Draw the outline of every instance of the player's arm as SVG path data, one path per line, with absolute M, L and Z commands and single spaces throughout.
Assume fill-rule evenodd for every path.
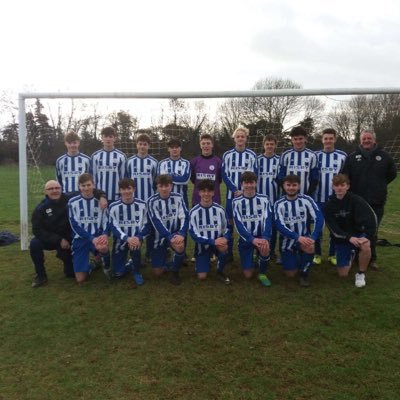
M 309 183 L 309 187 L 307 193 L 308 195 L 312 195 L 316 189 L 318 185 L 320 177 L 320 170 L 318 160 L 316 155 L 314 153 L 312 162 L 310 168 Z
M 185 167 L 182 175 L 175 174 L 174 173 L 172 177 L 173 179 L 173 183 L 179 185 L 185 185 L 189 182 L 191 174 L 191 170 L 189 161 L 186 160 L 184 163 L 185 165 Z
M 266 208 L 265 213 L 267 213 L 267 217 L 264 222 L 262 238 L 267 240 L 270 241 L 271 239 L 272 233 L 273 217 L 273 213 L 272 208 L 269 202 L 268 201 L 268 205 Z
M 111 207 L 110 209 L 109 216 L 110 228 L 113 235 L 116 238 L 123 242 L 125 242 L 128 240 L 128 236 L 121 228 L 119 224 L 118 214 L 118 207 Z
M 299 237 L 298 233 L 287 228 L 284 221 L 284 217 L 283 212 L 284 212 L 283 207 L 280 207 L 280 203 L 278 201 L 274 206 L 274 221 L 276 225 L 278 231 L 284 236 L 290 239 L 296 240 L 297 241 Z
M 143 241 L 145 237 L 149 235 L 151 231 L 151 224 L 148 218 L 148 212 L 146 204 L 143 210 L 141 222 L 139 231 L 137 235 L 137 236 L 139 239 L 139 240 Z
M 222 223 L 222 227 L 223 237 L 227 240 L 229 241 L 232 237 L 233 233 L 233 227 L 229 220 L 225 209 L 223 211 Z
M 325 221 L 328 228 L 330 232 L 335 239 L 344 240 L 349 240 L 351 234 L 341 229 L 336 220 L 335 215 L 335 210 L 332 205 L 330 201 L 329 200 L 326 204 L 325 209 Z
M 389 157 L 389 163 L 387 169 L 386 179 L 386 183 L 388 184 L 394 180 L 396 178 L 397 174 L 397 170 L 396 165 L 392 157 Z
M 59 160 L 57 160 L 56 163 L 56 168 L 55 166 L 56 174 L 56 179 L 61 186 L 62 191 L 63 189 L 63 181 L 62 177 L 61 168 L 59 164 Z
M 240 210 L 240 203 L 236 201 L 233 201 L 233 217 L 236 228 L 240 236 L 246 241 L 250 243 L 252 243 L 254 239 L 253 235 L 249 232 L 243 223 L 242 218 L 242 216 Z
M 279 186 L 280 186 L 281 188 L 283 179 L 287 174 L 287 169 L 285 163 L 285 158 L 283 153 L 280 157 L 279 161 L 277 178 L 276 179 Z
M 178 211 L 178 218 L 180 223 L 180 227 L 178 233 L 178 234 L 182 236 L 186 236 L 189 226 L 189 214 L 185 204 L 182 197 Z
M 222 178 L 227 187 L 231 192 L 235 192 L 239 190 L 239 189 L 231 179 L 229 175 L 228 174 L 226 163 L 226 159 L 224 156 L 221 168 L 221 172 Z
M 322 212 L 317 205 L 314 200 L 310 197 L 308 197 L 309 204 L 308 209 L 309 207 L 309 213 L 311 217 L 312 221 L 314 221 L 313 232 L 311 233 L 311 237 L 314 241 L 318 239 L 320 237 L 324 224 L 324 217 Z
M 155 207 L 155 201 L 149 200 L 148 216 L 152 224 L 162 238 L 168 237 L 166 238 L 172 238 L 172 236 L 170 232 L 167 228 L 163 223 L 161 214 L 157 207 Z

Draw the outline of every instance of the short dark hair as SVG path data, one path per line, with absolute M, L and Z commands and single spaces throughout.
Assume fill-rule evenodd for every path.
M 155 180 L 157 186 L 159 184 L 162 185 L 166 185 L 173 184 L 173 181 L 171 175 L 166 174 L 162 174 L 158 176 L 157 176 Z
M 181 141 L 179 139 L 175 138 L 172 138 L 168 141 L 167 146 L 168 148 L 173 147 L 182 147 Z
M 92 175 L 88 173 L 84 173 L 80 175 L 78 179 L 78 184 L 82 184 L 87 182 L 90 181 L 93 183 L 94 183 L 94 180 Z
M 114 127 L 108 126 L 110 127 L 106 127 L 101 130 L 101 136 L 109 136 L 116 137 L 117 135 L 116 131 Z
M 350 184 L 350 180 L 349 177 L 345 174 L 337 174 L 339 175 L 335 175 L 332 180 L 332 185 L 335 186 L 340 185 L 344 183 Z
M 208 179 L 203 179 L 205 180 L 200 180 L 197 185 L 197 187 L 198 191 L 207 190 L 211 191 L 215 191 L 214 184 L 214 183 L 212 180 Z
M 289 183 L 296 183 L 300 184 L 301 182 L 300 177 L 297 175 L 296 175 L 290 174 L 292 175 L 288 175 L 283 178 L 282 183 L 288 182 Z
M 65 134 L 64 139 L 64 140 L 66 143 L 70 143 L 74 141 L 79 141 L 80 139 L 78 135 L 75 131 L 71 130 L 69 132 Z
M 295 126 L 297 127 L 293 127 L 290 133 L 290 137 L 294 137 L 301 136 L 307 137 L 307 131 L 301 126 Z
M 331 128 L 327 128 L 322 131 L 322 135 L 327 134 L 333 134 L 336 138 L 337 134 L 337 131 L 335 129 Z
M 267 134 L 267 136 L 266 134 L 263 140 L 263 144 L 264 146 L 265 142 L 270 141 L 275 141 L 273 142 L 277 143 L 277 137 L 275 135 L 271 134 Z
M 133 187 L 135 190 L 136 186 L 135 181 L 131 178 L 122 178 L 118 183 L 119 188 L 121 189 L 121 188 L 125 189 L 129 187 Z
M 202 140 L 209 140 L 213 142 L 214 142 L 214 140 L 213 136 L 207 133 L 203 133 L 205 134 L 201 134 L 200 138 L 200 142 Z
M 146 134 L 140 134 L 136 139 L 136 143 L 141 142 L 145 142 L 149 144 L 150 145 L 151 140 L 149 136 Z
M 250 171 L 246 171 L 242 173 L 240 180 L 241 183 L 246 182 L 253 182 L 253 181 L 257 182 L 257 175 L 253 172 Z

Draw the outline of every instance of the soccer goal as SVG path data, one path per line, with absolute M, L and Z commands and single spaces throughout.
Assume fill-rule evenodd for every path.
M 234 145 L 230 135 L 237 126 L 247 126 L 250 131 L 248 146 L 258 154 L 263 152 L 262 143 L 265 134 L 272 133 L 278 137 L 278 154 L 289 145 L 287 134 L 291 127 L 300 124 L 310 131 L 308 146 L 317 148 L 320 144 L 318 134 L 323 127 L 335 127 L 345 142 L 351 143 L 359 127 L 373 127 L 385 113 L 385 103 L 392 113 L 400 113 L 399 88 L 365 88 L 361 89 L 291 89 L 203 92 L 162 92 L 74 93 L 19 93 L 19 169 L 21 250 L 28 249 L 30 232 L 29 217 L 34 207 L 43 197 L 43 188 L 46 180 L 55 178 L 55 158 L 65 153 L 62 137 L 69 130 L 75 130 L 81 137 L 81 151 L 89 156 L 100 147 L 99 133 L 104 126 L 113 125 L 117 130 L 120 139 L 115 145 L 129 157 L 135 153 L 134 140 L 137 135 L 145 133 L 151 136 L 150 154 L 159 160 L 167 156 L 167 142 L 170 137 L 179 137 L 183 144 L 182 157 L 189 159 L 199 153 L 198 141 L 201 133 L 209 133 L 214 136 L 216 154 L 221 155 Z M 393 135 L 387 149 L 399 160 L 400 136 Z M 371 106 L 378 103 L 372 118 L 364 117 L 360 126 L 356 109 L 371 110 Z M 387 96 L 378 99 L 373 96 Z

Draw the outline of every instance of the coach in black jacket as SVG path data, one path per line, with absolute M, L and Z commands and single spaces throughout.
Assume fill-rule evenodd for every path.
M 65 194 L 61 192 L 61 186 L 56 180 L 50 180 L 45 185 L 45 192 L 46 196 L 37 206 L 33 212 L 31 221 L 34 237 L 30 243 L 30 253 L 36 272 L 36 276 L 31 286 L 34 288 L 47 284 L 47 277 L 44 262 L 44 250 L 56 250 L 57 257 L 63 261 L 65 277 L 75 277 L 73 268 L 71 250 L 72 232 L 68 217 L 68 200 L 79 193 L 77 192 Z M 105 193 L 101 191 L 96 190 L 95 197 L 105 197 Z
M 383 217 L 385 204 L 387 196 L 387 185 L 397 177 L 396 166 L 392 157 L 377 144 L 375 133 L 371 130 L 363 130 L 360 135 L 360 144 L 356 150 L 347 157 L 342 172 L 348 176 L 350 180 L 350 190 L 365 199 L 373 209 L 378 219 L 378 227 Z M 372 256 L 370 265 L 373 269 L 377 269 L 376 258 L 376 242 L 377 236 L 372 239 L 371 246 Z

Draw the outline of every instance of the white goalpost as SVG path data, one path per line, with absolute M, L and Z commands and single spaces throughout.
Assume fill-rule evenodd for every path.
M 27 148 L 29 144 L 27 140 L 26 111 L 26 100 L 39 99 L 137 99 L 218 99 L 241 98 L 284 97 L 329 96 L 369 95 L 380 94 L 396 94 L 400 93 L 400 88 L 386 87 L 383 88 L 343 88 L 331 89 L 327 88 L 323 89 L 288 89 L 266 90 L 226 91 L 173 92 L 100 92 L 96 93 L 82 92 L 73 92 L 69 93 L 65 92 L 32 92 L 20 93 L 18 102 L 19 108 L 18 115 L 19 129 L 19 173 L 20 215 L 20 228 L 21 250 L 27 250 L 29 246 L 28 172 L 28 165 Z

